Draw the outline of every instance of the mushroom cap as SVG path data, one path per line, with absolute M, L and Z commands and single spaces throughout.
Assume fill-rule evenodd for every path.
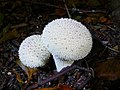
M 91 50 L 92 46 L 92 37 L 90 32 L 89 31 L 84 25 L 77 21 L 72 19 L 64 18 L 60 18 L 62 19 L 56 19 L 46 25 L 43 31 L 42 39 L 41 39 L 44 45 L 49 51 L 50 52 L 54 55 L 60 58 L 67 60 L 78 60 L 83 58 L 86 57 Z
M 33 35 L 28 37 L 24 40 L 23 41 L 20 46 L 18 52 L 20 61 L 25 65 L 32 68 L 41 66 L 45 65 L 47 61 L 50 56 L 50 54 L 48 50 L 44 47 L 41 41 L 41 35 Z

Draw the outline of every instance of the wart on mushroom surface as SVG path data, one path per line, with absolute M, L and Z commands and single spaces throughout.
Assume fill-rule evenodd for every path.
M 50 54 L 48 50 L 44 47 L 41 41 L 41 35 L 34 35 L 27 37 L 21 44 L 19 48 L 18 54 L 19 54 L 20 61 L 25 65 L 32 68 L 41 66 L 45 65 L 47 61 L 50 56 Z
M 41 39 L 44 45 L 49 51 L 50 52 L 52 53 L 57 69 L 57 71 L 59 71 L 63 68 L 67 66 L 69 66 L 76 60 L 82 59 L 83 58 L 87 56 L 90 51 L 92 47 L 92 39 L 91 35 L 89 31 L 84 25 L 77 21 L 72 19 L 64 18 L 60 18 L 62 19 L 58 19 L 54 20 L 46 25 L 43 31 L 42 39 Z

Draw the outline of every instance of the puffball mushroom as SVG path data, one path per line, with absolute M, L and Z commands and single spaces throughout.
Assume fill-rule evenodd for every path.
M 48 50 L 51 54 L 52 53 L 56 66 L 58 72 L 63 68 L 67 66 L 69 66 L 76 60 L 82 59 L 82 58 L 86 57 L 91 50 L 92 46 L 92 37 L 90 32 L 89 31 L 84 25 L 77 21 L 72 19 L 64 18 L 59 18 L 61 19 L 56 19 L 49 23 L 44 27 L 43 34 L 41 39 L 44 45 Z
M 44 47 L 41 41 L 41 35 L 33 35 L 28 37 L 24 40 L 23 41 L 20 46 L 18 52 L 20 61 L 25 65 L 32 68 L 41 66 L 45 65 L 47 61 L 50 56 L 50 54 L 48 50 Z

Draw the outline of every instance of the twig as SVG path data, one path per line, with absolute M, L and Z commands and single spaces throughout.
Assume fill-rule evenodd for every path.
M 91 10 L 78 10 L 80 9 L 76 10 L 80 13 L 106 13 L 106 10 L 93 10 L 95 9 Z
M 42 85 L 53 80 L 66 73 L 76 68 L 80 69 L 81 71 L 85 71 L 90 73 L 92 71 L 83 67 L 80 67 L 76 65 L 72 65 L 74 66 L 69 66 L 63 69 L 59 72 L 53 76 L 50 77 L 45 80 L 44 80 L 40 83 L 35 84 L 30 86 L 30 87 L 27 88 L 27 90 L 32 90 L 33 88 L 37 88 L 37 87 Z
M 53 5 L 53 4 L 49 4 L 49 3 L 43 3 L 43 2 L 35 2 L 36 1 L 32 2 L 32 1 L 28 1 L 23 3 L 32 3 L 32 4 L 43 5 L 43 6 L 54 7 L 54 8 L 59 8 L 59 9 L 67 10 L 67 13 L 68 13 L 68 11 L 76 11 L 80 13 L 106 13 L 107 11 L 102 9 L 102 10 L 94 10 L 93 8 L 92 10 L 82 10 L 82 9 L 78 9 L 78 8 L 72 8 L 72 9 L 69 9 L 67 8 L 67 5 L 65 5 L 65 8 L 64 7 L 60 7 L 61 6 Z M 62 1 L 65 2 L 65 0 Z M 65 4 L 67 4 L 65 3 Z M 70 15 L 70 14 L 69 15 Z
M 112 48 L 108 46 L 107 47 L 107 48 L 117 53 L 119 53 L 119 51 Z
M 12 28 L 17 28 L 27 26 L 29 24 L 23 23 L 20 24 L 9 27 Z
M 90 76 L 89 75 L 85 81 L 84 81 L 80 87 L 80 90 L 84 87 L 85 87 L 85 86 L 88 82 L 88 80 L 89 82 L 92 77 Z
M 63 0 L 65 7 L 66 10 L 69 18 L 71 18 L 71 16 L 67 7 L 65 0 Z
M 83 67 L 80 67 L 76 65 L 74 65 L 70 67 L 70 66 L 67 67 L 62 70 L 53 76 L 41 82 L 39 85 L 42 85 L 52 80 L 53 80 L 58 77 L 76 68 L 78 68 L 83 71 L 91 72 L 92 71 Z
M 116 31 L 116 29 L 112 28 L 112 27 L 107 25 L 107 27 L 114 31 Z
M 102 45 L 106 47 L 110 50 L 115 51 L 113 52 L 119 53 L 119 51 L 112 48 L 106 45 L 102 42 L 101 41 L 100 39 L 96 37 L 93 31 L 91 26 L 87 24 L 86 25 L 88 29 L 89 29 L 92 34 L 93 38 L 94 38 L 99 41 Z
M 85 60 L 87 59 L 84 60 L 87 68 L 89 69 L 89 66 L 87 61 Z

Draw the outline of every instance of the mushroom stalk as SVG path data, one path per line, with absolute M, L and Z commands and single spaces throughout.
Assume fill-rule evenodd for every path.
M 71 66 L 72 65 L 74 61 L 64 60 L 63 60 L 57 56 L 55 55 L 53 55 L 53 58 L 56 66 L 57 72 L 61 71 L 62 69 L 68 66 Z

